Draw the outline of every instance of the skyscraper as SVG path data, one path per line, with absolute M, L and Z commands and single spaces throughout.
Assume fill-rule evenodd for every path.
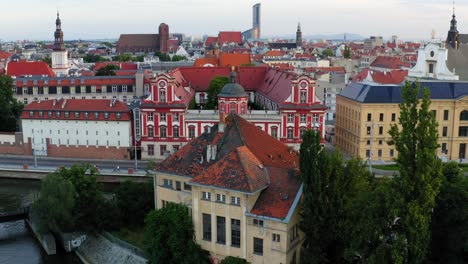
M 261 10 L 260 11 L 261 5 L 262 4 L 258 3 L 253 6 L 253 27 L 254 31 L 253 38 L 259 39 L 260 37 L 260 28 Z

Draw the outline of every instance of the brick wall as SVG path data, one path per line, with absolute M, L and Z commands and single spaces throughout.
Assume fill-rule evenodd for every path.
M 47 138 L 47 153 L 49 157 L 79 158 L 86 159 L 113 159 L 124 160 L 129 159 L 129 153 L 127 148 L 122 148 L 99 146 L 100 147 L 90 146 L 82 146 L 68 145 L 70 146 L 62 145 L 50 144 Z
M 10 142 L 0 142 L 0 154 L 15 155 L 32 155 L 32 150 L 31 143 L 30 139 L 28 142 L 23 142 L 22 139 L 23 136 L 21 132 L 18 132 L 10 134 L 12 138 L 14 135 L 14 140 Z

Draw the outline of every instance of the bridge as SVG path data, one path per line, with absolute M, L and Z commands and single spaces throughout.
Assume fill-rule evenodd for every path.
M 24 220 L 29 218 L 30 206 L 26 206 L 13 211 L 4 212 L 0 212 L 0 223 L 16 221 L 20 220 Z

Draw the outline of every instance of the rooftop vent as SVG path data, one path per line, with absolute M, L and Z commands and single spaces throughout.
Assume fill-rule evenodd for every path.
M 231 175 L 231 177 L 236 177 L 237 176 L 237 172 L 234 168 L 234 170 L 232 170 Z

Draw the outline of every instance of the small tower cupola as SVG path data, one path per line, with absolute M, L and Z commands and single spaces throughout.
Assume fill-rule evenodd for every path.
M 235 69 L 233 66 L 230 76 L 230 83 L 226 84 L 218 95 L 218 101 L 219 109 L 220 113 L 229 113 L 242 114 L 246 114 L 247 107 L 248 101 L 248 95 L 240 84 L 236 82 L 236 74 Z
M 300 23 L 298 23 L 296 35 L 296 47 L 298 48 L 302 48 L 302 34 L 301 27 Z
M 458 49 L 459 45 L 459 33 L 457 27 L 457 22 L 455 12 L 455 4 L 453 7 L 453 11 L 452 18 L 450 24 L 450 29 L 448 32 L 446 43 L 446 46 L 449 47 L 456 49 Z

